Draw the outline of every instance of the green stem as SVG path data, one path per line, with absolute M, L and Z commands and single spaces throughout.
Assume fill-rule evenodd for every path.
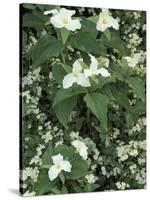
M 61 57 L 64 64 L 65 64 L 65 57 L 63 52 L 62 50 Z M 58 40 L 62 41 L 61 37 L 58 31 L 56 30 Z
M 65 59 L 63 51 L 62 50 L 61 57 L 64 64 L 65 64 Z

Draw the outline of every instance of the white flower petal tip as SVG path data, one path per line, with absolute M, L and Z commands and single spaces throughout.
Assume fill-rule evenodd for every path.
M 141 54 L 137 53 L 132 56 L 134 57 L 124 57 L 124 58 L 127 62 L 129 67 L 132 67 L 133 68 L 140 62 L 141 58 Z
M 102 9 L 102 11 L 99 15 L 99 19 L 97 23 L 96 28 L 97 30 L 103 32 L 107 29 L 111 27 L 117 30 L 119 29 L 119 25 L 118 20 L 113 18 L 110 14 L 108 9 Z
M 84 160 L 87 160 L 88 156 L 88 150 L 87 152 L 88 148 L 85 144 L 84 142 L 78 140 L 74 140 L 74 142 L 73 140 L 71 144 L 76 148 L 76 150 L 79 154 Z
M 107 77 L 111 76 L 107 69 L 103 68 L 102 68 L 98 70 L 98 73 L 102 75 L 103 77 Z
M 54 9 L 53 10 L 47 11 L 46 11 L 42 14 L 46 15 L 53 14 L 54 15 L 58 14 L 58 10 Z
M 76 31 L 77 29 L 81 29 L 81 24 L 79 19 L 72 19 L 72 15 L 76 14 L 75 13 L 75 10 L 68 10 L 64 8 L 61 8 L 59 11 L 55 9 L 50 11 L 45 11 L 44 13 L 45 15 L 52 14 L 54 15 L 51 18 L 51 23 L 52 23 L 54 27 L 59 28 L 63 28 L 63 27 L 70 31 Z
M 48 172 L 49 179 L 52 181 L 56 179 L 57 178 L 59 174 L 62 170 L 67 172 L 71 172 L 72 165 L 71 165 L 69 161 L 63 159 L 63 156 L 60 154 L 58 154 L 52 157 L 53 163 L 53 164 L 50 168 Z

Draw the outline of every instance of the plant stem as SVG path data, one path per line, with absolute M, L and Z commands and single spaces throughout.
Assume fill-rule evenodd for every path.
M 61 57 L 64 64 L 65 64 L 65 57 L 63 51 L 61 53 Z M 62 41 L 61 37 L 58 31 L 56 30 L 58 40 Z
M 61 55 L 63 63 L 65 64 L 65 58 L 63 52 L 63 50 L 61 54 Z

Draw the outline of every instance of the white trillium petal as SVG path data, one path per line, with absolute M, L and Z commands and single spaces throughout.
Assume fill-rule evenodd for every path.
M 81 151 L 79 153 L 81 157 L 85 160 L 87 160 L 88 153 L 86 149 L 81 149 Z
M 58 10 L 54 9 L 53 10 L 47 11 L 46 11 L 42 14 L 46 15 L 51 14 L 55 15 L 58 14 Z
M 63 156 L 61 154 L 57 154 L 59 155 L 52 156 L 53 163 L 55 164 L 56 162 L 63 161 Z
M 92 70 L 96 70 L 98 65 L 97 59 L 93 56 L 90 54 L 89 55 L 91 60 L 90 69 Z
M 83 59 L 80 59 L 76 60 L 73 64 L 73 73 L 81 73 L 82 71 L 82 67 L 80 62 L 83 62 Z
M 135 67 L 139 62 L 141 58 L 141 56 L 138 52 L 136 55 L 135 53 L 133 57 L 124 57 L 124 60 L 125 58 L 127 62 L 129 67 Z
M 87 149 L 88 149 L 84 142 L 78 140 L 74 140 L 74 142 L 73 140 L 71 144 L 72 144 L 76 149 L 80 156 L 85 160 L 87 159 L 88 153 Z
M 57 169 L 55 165 L 54 165 L 52 166 L 51 166 L 48 173 L 50 181 L 51 180 L 52 182 L 56 177 L 57 179 L 57 177 L 60 172 L 61 171 Z
M 81 24 L 79 20 L 77 19 L 75 20 L 71 20 L 70 23 L 69 23 L 65 26 L 66 28 L 67 29 L 71 31 L 74 31 L 78 29 L 81 29 Z
M 90 87 L 91 85 L 89 79 L 82 73 L 80 73 L 77 79 L 77 83 L 82 86 L 85 87 Z
M 109 15 L 109 10 L 107 8 L 103 8 L 102 11 L 103 14 L 108 15 Z
M 74 83 L 75 83 L 77 79 L 73 74 L 74 73 L 70 73 L 66 75 L 63 80 L 63 88 L 66 89 L 72 86 L 73 84 Z
M 111 27 L 112 27 L 116 30 L 120 29 L 119 28 L 119 25 L 118 20 L 113 18 L 112 16 L 111 18 Z
M 55 16 L 51 17 L 51 22 L 53 25 L 54 26 L 58 28 L 63 28 L 65 25 L 62 20 L 61 16 L 59 15 L 53 15 Z
M 104 77 L 109 77 L 110 75 L 110 74 L 107 69 L 103 68 L 97 70 L 97 74 L 100 74 Z
M 85 77 L 89 77 L 92 76 L 92 71 L 89 69 L 85 69 L 84 71 Z
M 67 10 L 66 8 L 62 8 L 62 10 L 61 8 L 59 13 L 62 15 L 66 16 L 70 16 L 70 17 L 76 13 L 76 11 L 74 10 Z
M 62 166 L 63 170 L 67 172 L 71 172 L 71 170 L 72 166 L 69 161 L 63 161 Z

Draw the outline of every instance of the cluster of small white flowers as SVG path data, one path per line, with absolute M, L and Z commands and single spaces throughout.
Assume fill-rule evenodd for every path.
M 41 139 L 44 140 L 45 143 L 47 143 L 51 142 L 54 138 L 58 137 L 59 139 L 59 141 L 63 142 L 63 134 L 64 134 L 62 129 L 60 129 L 56 126 L 53 125 L 51 121 L 49 121 L 45 123 L 44 126 L 41 126 L 41 124 L 38 128 L 38 132 L 40 136 L 41 134 Z
M 116 148 L 117 152 L 117 156 L 118 156 L 120 162 L 127 160 L 130 156 L 135 157 L 138 155 L 138 151 L 139 149 L 146 150 L 146 141 L 144 140 L 142 141 L 130 141 L 129 144 L 120 146 Z
M 134 46 L 134 48 L 140 45 L 143 39 L 139 37 L 136 33 L 132 33 L 134 34 L 129 34 L 129 39 L 130 37 L 129 42 L 130 43 L 126 46 L 129 48 L 133 48 Z
M 121 169 L 117 167 L 115 167 L 110 170 L 111 169 L 107 170 L 106 167 L 107 166 L 102 165 L 101 167 L 101 171 L 102 175 L 106 176 L 108 178 L 112 176 L 116 176 L 121 173 Z
M 112 139 L 116 139 L 120 134 L 120 130 L 116 128 L 113 128 L 112 136 L 111 134 Z
M 117 167 L 114 167 L 113 170 L 113 175 L 116 176 L 121 173 L 121 169 Z
M 30 52 L 32 46 L 34 46 L 36 44 L 37 40 L 32 34 L 32 32 L 29 38 L 29 42 L 25 47 L 23 50 L 23 55 Z
M 22 81 L 22 85 L 24 86 L 28 85 L 28 86 L 32 85 L 35 81 L 37 82 L 41 80 L 42 76 L 41 77 L 40 72 L 41 68 L 40 67 L 36 69 L 33 71 L 34 72 L 30 71 L 28 72 L 27 76 L 23 77 Z M 39 88 L 39 93 L 41 89 L 42 88 Z
M 134 18 L 137 19 L 141 17 L 141 16 L 139 12 L 133 12 Z
M 77 113 L 76 111 L 72 111 L 69 116 L 68 121 L 71 122 L 72 122 L 72 120 L 76 117 Z
M 98 177 L 96 176 L 93 175 L 95 174 L 89 174 L 91 175 L 86 175 L 85 178 L 89 184 L 91 184 L 95 183 L 98 179 Z
M 104 166 L 102 166 L 101 169 L 101 171 L 103 175 L 107 175 L 106 167 Z
M 70 136 L 71 140 L 73 140 L 79 138 L 79 132 L 77 132 L 71 131 Z
M 146 160 L 145 158 L 139 157 L 138 160 L 138 164 L 140 165 L 145 164 Z
M 39 172 L 38 167 L 31 168 L 33 167 L 28 167 L 22 170 L 22 176 L 21 177 L 23 181 L 25 181 L 29 178 L 30 178 L 34 181 L 32 182 L 36 182 L 38 178 L 39 174 Z
M 126 13 L 126 17 L 129 19 L 133 18 L 135 21 L 132 25 L 127 23 L 127 22 L 122 21 L 122 25 L 125 26 L 125 32 L 124 30 L 125 36 L 124 34 L 123 38 L 128 44 L 127 46 L 130 50 L 131 49 L 132 52 L 136 52 L 137 50 L 137 49 L 142 42 L 143 40 L 143 38 L 139 36 L 139 31 L 141 28 L 141 32 L 142 31 L 140 19 L 141 15 L 141 12 L 139 11 L 137 12 L 128 12 Z
M 36 195 L 36 192 L 34 191 L 30 192 L 28 189 L 23 195 L 23 197 L 31 197 Z
M 78 11 L 80 15 L 84 15 L 84 12 L 87 11 L 90 16 L 95 16 L 96 15 L 96 11 L 95 8 L 89 8 L 85 9 L 84 7 L 80 7 L 82 8 L 78 8 Z
M 41 120 L 44 119 L 45 119 L 45 114 L 41 112 L 41 110 L 39 108 L 39 100 L 41 95 L 42 89 L 40 85 L 40 82 L 43 78 L 44 77 L 40 75 L 40 68 L 35 69 L 37 70 L 32 71 L 34 72 L 29 71 L 28 75 L 23 78 L 23 85 L 25 90 L 26 84 L 28 87 L 29 88 L 22 92 L 22 96 L 24 101 L 27 105 L 25 108 L 26 110 L 26 114 L 28 115 L 32 113 L 36 115 L 36 118 Z M 30 86 L 31 88 L 33 83 L 34 85 L 34 89 L 35 90 L 31 91 Z
M 29 164 L 32 165 L 33 164 L 41 166 L 42 164 L 42 159 L 39 157 L 42 155 L 43 151 L 41 150 L 45 149 L 45 146 L 40 144 L 36 149 L 37 154 L 32 158 Z
M 132 174 L 135 174 L 137 169 L 137 165 L 135 164 L 134 164 L 129 167 Z
M 147 184 L 146 183 L 146 171 L 145 167 L 143 168 L 140 170 L 139 169 L 137 174 L 136 172 L 136 177 L 135 178 L 138 184 L 143 185 Z
M 62 61 L 58 58 L 53 58 L 52 57 L 51 62 L 52 67 L 54 64 L 60 64 L 61 62 Z
M 128 183 L 118 181 L 118 182 L 116 183 L 117 189 L 121 190 L 128 189 L 130 187 Z
M 141 132 L 142 129 L 145 128 L 146 124 L 146 118 L 144 117 L 140 118 L 139 118 L 136 123 L 128 132 L 129 135 L 132 135 L 136 132 Z

